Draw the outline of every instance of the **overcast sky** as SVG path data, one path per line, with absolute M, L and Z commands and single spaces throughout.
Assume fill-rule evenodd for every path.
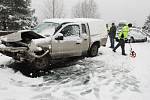
M 99 9 L 100 14 L 102 19 L 104 19 L 108 22 L 118 22 L 120 20 L 126 20 L 130 22 L 135 23 L 140 26 L 142 26 L 143 25 L 146 18 L 150 13 L 150 0 L 94 0 L 97 2 Z M 41 19 L 41 10 L 43 6 L 43 0 L 32 0 L 32 6 L 36 9 L 36 13 Z M 70 8 L 71 9 L 79 0 L 64 0 L 65 4 L 65 8 L 66 12 L 71 12 Z M 67 13 L 67 16 L 69 16 L 69 13 Z

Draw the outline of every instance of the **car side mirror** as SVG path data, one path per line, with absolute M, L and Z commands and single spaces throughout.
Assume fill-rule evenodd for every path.
M 58 33 L 55 37 L 55 40 L 63 40 L 64 38 L 62 33 Z

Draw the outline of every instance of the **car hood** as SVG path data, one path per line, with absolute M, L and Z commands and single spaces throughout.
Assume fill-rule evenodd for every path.
M 19 30 L 21 31 L 11 32 L 10 34 L 10 31 L 8 35 L 8 33 L 0 37 L 0 40 L 8 42 L 12 42 L 21 41 L 24 36 L 28 37 L 27 36 L 27 34 L 30 38 L 34 39 L 43 38 L 46 36 L 43 36 L 40 34 L 33 32 L 35 31 L 29 30 Z
M 21 37 L 21 32 L 17 31 L 19 32 L 14 32 L 0 37 L 1 40 L 4 41 L 9 42 L 13 42 L 22 40 Z

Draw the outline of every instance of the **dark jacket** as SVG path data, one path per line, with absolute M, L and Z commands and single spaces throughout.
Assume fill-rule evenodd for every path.
M 116 26 L 114 25 L 110 28 L 109 35 L 111 38 L 115 38 L 116 34 Z

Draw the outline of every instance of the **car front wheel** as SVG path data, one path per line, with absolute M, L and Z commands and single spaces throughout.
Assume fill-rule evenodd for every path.
M 45 56 L 41 58 L 36 58 L 32 63 L 34 69 L 39 70 L 43 70 L 48 68 L 49 66 L 49 60 L 47 56 Z
M 129 41 L 130 43 L 134 43 L 135 41 L 133 37 L 131 37 Z

